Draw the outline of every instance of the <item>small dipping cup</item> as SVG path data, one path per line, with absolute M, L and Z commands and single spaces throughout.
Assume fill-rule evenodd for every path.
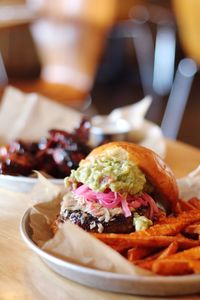
M 91 121 L 92 125 L 90 133 L 90 145 L 94 147 L 106 142 L 115 141 L 123 141 L 127 140 L 128 136 L 128 132 L 129 133 L 131 129 L 130 125 L 125 119 L 121 119 L 113 120 L 109 118 L 106 116 L 94 116 Z

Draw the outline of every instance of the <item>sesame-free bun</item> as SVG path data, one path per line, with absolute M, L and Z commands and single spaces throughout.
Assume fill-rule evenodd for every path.
M 87 156 L 85 160 L 81 161 L 81 164 L 83 164 L 89 160 L 92 161 L 96 157 L 105 153 L 105 154 L 109 156 L 110 150 L 114 149 L 115 147 L 123 149 L 128 152 L 128 159 L 133 161 L 141 170 L 145 174 L 147 179 L 151 183 L 154 188 L 157 195 L 159 195 L 158 199 L 168 210 L 172 210 L 175 208 L 176 202 L 178 199 L 178 189 L 175 177 L 172 171 L 160 157 L 155 153 L 149 149 L 132 143 L 124 142 L 110 142 L 112 143 L 105 144 L 96 148 Z M 120 151 L 120 149 L 117 150 Z

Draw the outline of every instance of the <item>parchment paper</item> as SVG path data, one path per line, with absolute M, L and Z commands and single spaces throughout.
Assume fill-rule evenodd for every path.
M 46 136 L 49 129 L 56 128 L 70 131 L 78 125 L 82 117 L 82 114 L 75 110 L 52 101 L 52 100 L 36 93 L 26 94 L 17 89 L 12 87 L 7 87 L 3 96 L 0 108 L 0 137 L 1 143 L 6 143 L 18 138 L 35 141 L 39 139 L 43 136 Z
M 137 103 L 130 105 L 114 109 L 107 117 L 113 120 L 116 120 L 121 118 L 127 120 L 130 124 L 132 128 L 133 129 L 137 129 L 141 126 L 145 116 L 152 102 L 152 100 L 151 96 L 146 96 L 146 97 Z
M 196 197 L 200 199 L 200 164 L 194 171 L 188 174 L 188 176 L 182 178 L 177 180 L 178 185 L 180 193 L 180 197 L 187 201 L 188 200 L 193 197 Z
M 58 230 L 54 237 L 53 236 L 49 226 L 55 219 L 60 209 L 60 202 L 62 201 L 63 193 L 66 192 L 64 188 L 59 188 L 50 183 L 50 182 L 39 174 L 39 182 L 34 188 L 30 196 L 33 206 L 30 217 L 30 224 L 33 230 L 33 234 L 32 238 L 35 243 L 44 250 L 64 260 L 76 263 L 77 264 L 101 270 L 125 274 L 133 274 L 154 276 L 151 272 L 146 271 L 135 266 L 130 263 L 118 253 L 98 240 L 94 238 L 89 234 L 77 226 L 67 222 L 60 228 Z M 187 200 L 192 197 L 200 197 L 200 165 L 198 168 L 187 176 L 177 181 L 179 187 L 180 195 L 183 199 Z

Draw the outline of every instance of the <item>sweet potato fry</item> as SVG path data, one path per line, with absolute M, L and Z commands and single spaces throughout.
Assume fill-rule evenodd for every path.
M 179 233 L 175 236 L 178 238 L 180 238 L 181 236 L 181 238 L 185 236 L 181 233 Z
M 131 233 L 131 235 L 140 238 L 138 237 L 151 236 L 160 236 L 158 235 L 166 236 L 170 236 L 175 235 L 181 231 L 186 225 L 183 224 L 183 222 L 181 222 L 174 220 L 173 221 L 168 218 L 167 221 L 169 223 L 157 224 L 155 225 L 146 230 L 142 230 L 137 232 Z M 175 219 L 174 217 L 173 219 Z
M 195 206 L 194 206 L 190 203 L 181 199 L 178 199 L 177 204 L 178 205 L 179 205 L 181 212 L 186 211 L 192 210 L 196 208 Z
M 200 258 L 200 246 L 199 246 L 171 255 L 167 258 L 155 260 L 152 266 L 152 271 L 158 274 L 163 275 L 180 275 L 189 274 L 195 272 L 199 272 L 199 263 L 195 271 L 195 265 L 190 261 L 198 261 Z
M 193 270 L 194 273 L 199 274 L 200 274 L 200 261 L 194 260 L 189 260 L 189 265 Z
M 181 231 L 187 226 L 195 222 L 200 221 L 200 211 L 196 209 L 185 212 L 182 212 L 179 216 L 175 217 L 169 217 L 165 219 L 162 223 L 163 224 L 157 224 L 153 226 L 146 230 L 142 230 L 137 232 L 131 233 L 130 235 L 139 237 L 144 236 L 160 236 L 158 235 L 166 236 L 170 236 L 178 234 Z
M 185 259 L 200 260 L 200 246 L 196 246 L 198 247 L 194 247 L 190 249 L 185 250 L 181 252 L 179 252 L 170 256 L 169 255 L 169 259 Z
M 127 248 L 124 244 L 120 244 L 114 243 L 112 244 L 108 244 L 110 247 L 121 254 L 125 254 L 123 253 L 128 250 L 130 247 Z
M 200 262 L 199 260 L 189 259 L 172 259 L 174 260 L 168 259 L 164 259 L 162 260 L 156 260 L 152 263 L 152 267 L 151 270 L 155 273 L 162 275 L 182 275 L 189 274 L 193 273 L 200 274 Z
M 116 248 L 118 245 L 125 250 L 127 249 L 127 250 L 134 247 L 140 247 L 153 248 L 157 247 L 157 248 L 161 247 L 165 247 L 175 240 L 175 237 L 156 236 L 152 236 L 136 237 L 129 234 L 109 234 L 103 233 L 101 234 L 93 233 L 93 237 L 94 236 L 99 239 L 106 244 L 112 247 L 112 248 Z
M 152 252 L 156 252 L 154 251 L 156 250 L 149 248 L 142 247 L 144 248 L 139 247 L 135 247 L 130 249 L 129 248 L 127 255 L 127 257 L 130 262 L 134 262 L 134 261 L 142 259 L 152 254 Z
M 178 215 L 183 212 L 181 206 L 179 202 L 177 202 L 174 209 L 174 213 L 177 215 Z
M 129 234 L 99 233 L 90 233 L 94 236 L 111 247 L 124 255 L 131 262 L 141 267 L 161 275 L 181 275 L 195 273 L 200 273 L 200 239 L 197 238 L 200 236 L 200 208 L 192 208 L 199 203 L 199 200 L 194 200 L 190 203 L 182 203 L 183 199 L 178 202 L 180 211 L 183 211 L 175 217 L 170 216 L 170 217 L 163 216 L 157 219 L 157 223 L 146 230 L 143 230 Z M 193 237 L 194 233 L 198 236 Z
M 152 267 L 152 271 L 160 275 L 184 275 L 193 273 L 193 270 L 191 265 L 190 267 L 188 260 L 183 260 L 175 259 L 177 260 L 172 260 L 165 258 L 167 259 L 156 260 L 153 262 Z
M 151 256 L 146 258 L 146 259 L 136 262 L 137 265 L 148 270 L 152 271 L 153 265 L 156 260 L 167 258 L 169 256 L 175 253 L 177 253 L 176 252 L 178 248 L 178 244 L 175 240 L 175 242 L 171 243 L 167 248 Z
M 196 240 L 194 240 L 187 238 L 182 237 L 184 238 L 179 237 L 181 238 L 179 238 L 175 237 L 174 242 L 175 240 L 178 244 L 178 247 L 180 250 L 189 249 L 193 247 L 196 247 L 200 245 L 200 241 Z
M 156 219 L 154 223 L 157 224 L 164 223 L 167 217 L 165 212 L 163 211 L 158 211 L 160 212 L 156 215 Z
M 136 265 L 142 268 L 147 270 L 152 271 L 153 265 L 156 259 L 152 259 L 150 260 L 144 261 L 146 260 L 138 262 Z
M 104 233 L 100 234 L 96 233 L 93 233 L 93 237 L 94 236 L 106 244 L 115 249 L 120 245 L 121 249 L 126 250 L 135 247 L 157 248 L 167 247 L 168 246 L 176 240 L 178 244 L 181 249 L 185 249 L 193 247 L 200 245 L 200 241 L 192 240 L 184 237 L 182 238 L 178 238 L 175 236 L 144 236 L 139 237 L 129 234 L 110 234 Z
M 166 258 L 171 255 L 176 253 L 178 249 L 178 243 L 179 242 L 175 241 L 173 242 L 162 252 L 158 258 L 158 259 L 162 259 Z
M 200 236 L 200 224 L 192 224 L 188 226 L 187 226 L 184 231 L 185 234 L 189 235 L 194 236 L 196 235 L 198 239 Z
M 194 198 L 189 199 L 188 202 L 189 203 L 195 207 L 195 208 L 200 209 L 200 199 L 194 197 Z
M 160 251 L 144 259 L 136 261 L 133 263 L 135 264 L 142 268 L 152 271 L 152 268 L 153 264 L 158 257 L 163 253 L 163 249 L 162 251 Z

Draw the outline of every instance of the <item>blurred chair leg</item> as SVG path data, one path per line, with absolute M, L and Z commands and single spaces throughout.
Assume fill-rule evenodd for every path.
M 155 46 L 154 66 L 153 79 L 153 86 L 154 90 L 158 95 L 163 96 L 169 93 L 171 89 L 173 81 L 174 71 L 175 52 L 176 48 L 176 43 L 175 26 L 168 24 L 158 24 L 157 29 L 156 41 Z
M 7 72 L 6 71 L 3 60 L 1 53 L 0 54 L 0 86 L 5 86 L 8 82 Z
M 139 70 L 140 77 L 144 95 L 153 94 L 153 76 L 154 54 L 154 46 L 153 37 L 149 26 L 146 19 L 142 20 L 132 19 L 133 20 L 126 21 L 119 25 L 115 27 L 115 31 L 114 32 L 113 37 L 118 38 L 131 38 L 134 46 Z
M 192 59 L 183 59 L 179 63 L 172 88 L 167 105 L 161 126 L 163 132 L 165 136 L 172 139 L 176 139 L 178 134 L 181 123 L 185 108 L 191 88 L 194 76 L 197 70 L 197 67 L 195 63 Z
M 153 76 L 154 50 L 154 46 L 152 34 L 148 24 L 144 23 L 145 24 L 141 24 L 137 25 L 137 32 L 138 33 L 133 36 L 133 43 L 135 48 L 140 74 L 144 95 L 153 94 L 152 81 Z

